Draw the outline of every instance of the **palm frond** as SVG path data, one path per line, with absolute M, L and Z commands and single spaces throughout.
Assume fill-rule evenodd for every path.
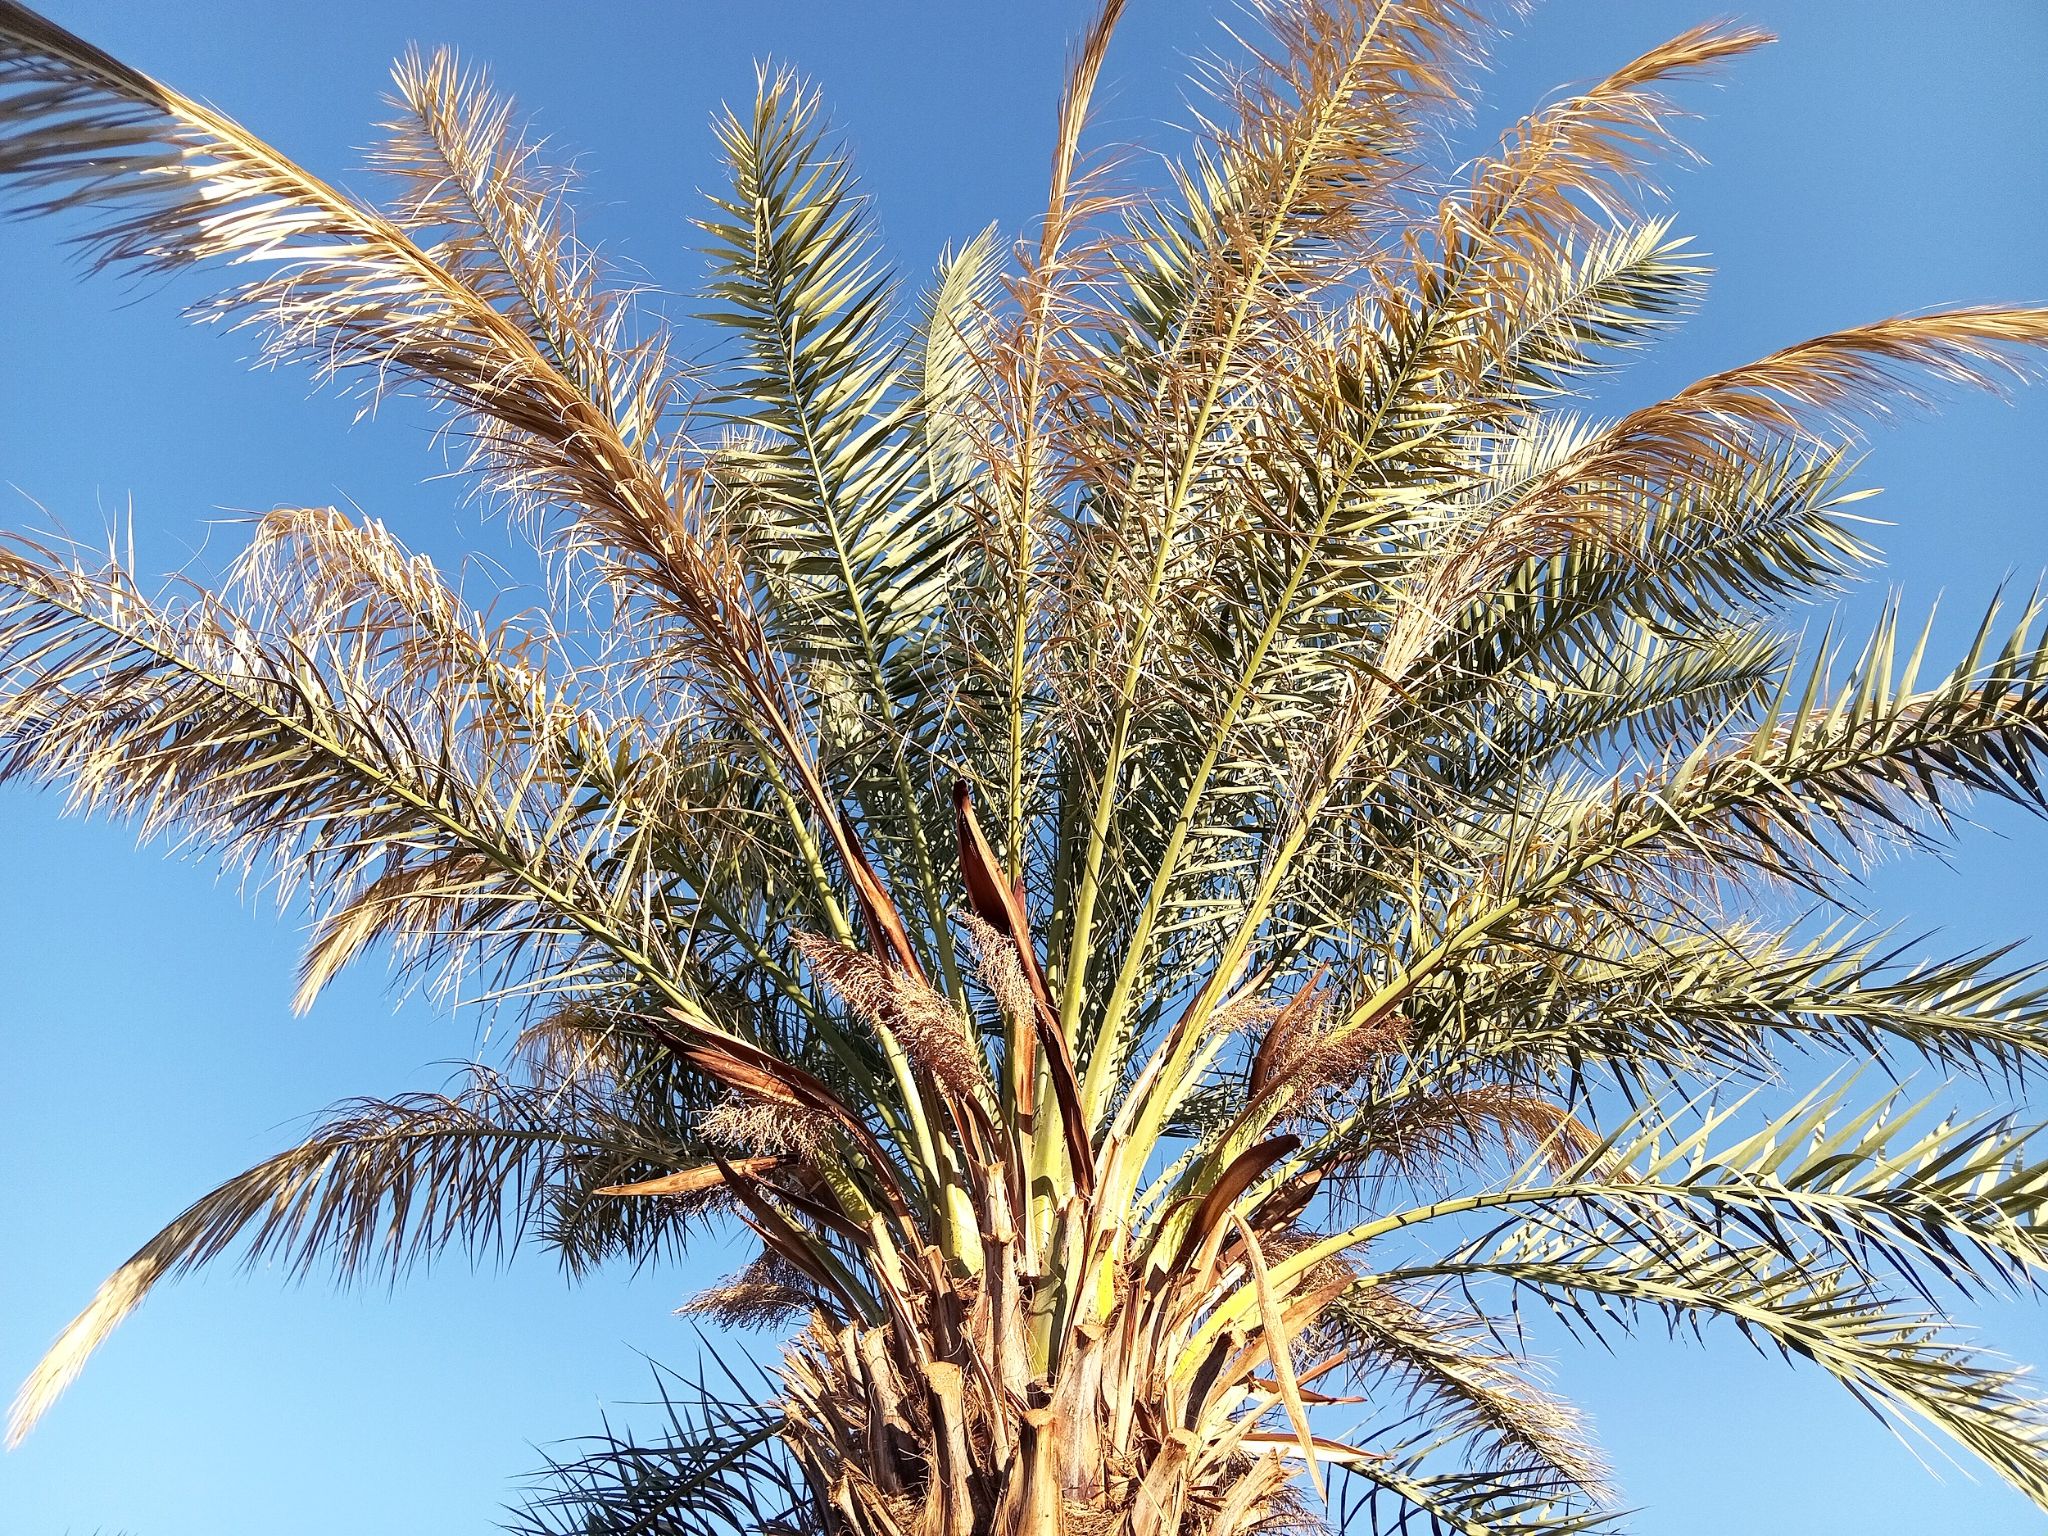
M 568 981 L 622 967 L 694 1010 L 639 903 L 642 884 L 628 859 L 620 885 L 598 873 L 624 829 L 599 800 L 580 802 L 574 760 L 528 762 L 507 773 L 496 746 L 511 729 L 536 746 L 566 724 L 543 686 L 498 655 L 483 630 L 447 602 L 429 567 L 404 561 L 374 532 L 358 547 L 409 584 L 417 603 L 398 626 L 379 625 L 361 601 L 336 602 L 332 584 L 305 584 L 248 613 L 209 593 L 172 607 L 152 603 L 118 562 L 96 570 L 25 542 L 0 553 L 0 653 L 13 683 L 0 706 L 0 777 L 66 781 L 78 806 L 137 817 L 146 836 L 174 831 L 245 871 L 270 863 L 326 916 L 307 965 L 304 997 L 374 938 L 396 937 L 432 959 L 498 951 L 493 963 Z M 482 692 L 453 684 L 462 667 L 490 682 Z M 242 575 L 260 582 L 267 542 Z
M 518 1536 L 748 1536 L 766 1530 L 808 1533 L 825 1529 L 813 1504 L 814 1492 L 778 1448 L 781 1416 L 772 1404 L 755 1404 L 731 1371 L 721 1365 L 722 1380 L 701 1369 L 693 1378 L 657 1367 L 655 1375 L 662 1421 L 658 1430 L 605 1426 L 574 1454 L 556 1457 L 534 1478 L 535 1488 L 505 1528 Z
M 467 68 L 452 50 L 439 48 L 429 55 L 410 50 L 393 69 L 396 115 L 370 162 L 401 185 L 393 220 L 416 239 L 426 257 L 524 329 L 542 356 L 572 382 L 580 395 L 603 408 L 626 444 L 659 456 L 681 383 L 668 363 L 665 331 L 634 309 L 632 290 L 612 287 L 596 252 L 577 237 L 571 212 L 574 175 L 546 161 L 544 147 L 521 133 L 512 101 L 495 91 L 486 71 Z
M 1407 1278 L 1499 1279 L 1542 1301 L 1586 1332 L 1627 1331 L 1643 1317 L 1662 1317 L 1676 1330 L 1721 1318 L 1732 1324 L 1760 1348 L 1819 1365 L 1895 1428 L 1917 1418 L 1956 1440 L 2038 1504 L 2048 1506 L 2042 1410 L 2016 1370 L 1971 1349 L 1937 1317 L 1866 1287 L 1851 1273 L 1786 1262 L 1769 1247 L 1731 1249 L 1710 1242 L 1610 1244 L 1599 1237 L 1541 1235 L 1493 1253 L 1412 1269 Z
M 716 358 L 685 372 L 647 296 L 579 232 L 573 183 L 484 74 L 447 51 L 405 57 L 372 173 L 392 197 L 384 212 L 16 4 L 0 0 L 0 197 L 72 223 L 91 262 L 133 275 L 215 272 L 197 317 L 260 332 L 268 357 L 437 406 L 477 491 L 519 513 L 521 569 L 446 575 L 369 518 L 291 507 L 263 517 L 217 580 L 149 592 L 118 552 L 0 538 L 0 780 L 36 781 L 265 884 L 312 919 L 299 1001 L 379 953 L 450 1000 L 522 1010 L 514 1041 L 452 1092 L 345 1104 L 304 1142 L 205 1195 L 118 1270 L 23 1389 L 17 1435 L 152 1285 L 231 1254 L 355 1280 L 539 1243 L 570 1271 L 671 1262 L 707 1221 L 744 1238 L 743 1266 L 684 1310 L 727 1327 L 795 1327 L 767 1384 L 665 1376 L 653 1431 L 614 1427 L 555 1463 L 521 1529 L 878 1536 L 1284 1536 L 1316 1526 L 1557 1536 L 1615 1528 L 1592 1432 L 1531 1359 L 1516 1306 L 1534 1299 L 1584 1335 L 1727 1320 L 1765 1347 L 1820 1364 L 1887 1419 L 1940 1431 L 2048 1505 L 2041 1403 L 1943 1322 L 1957 1299 L 2041 1285 L 2047 1157 L 2024 1112 L 1955 1115 L 1915 1089 L 1786 1091 L 1800 1054 L 1928 1063 L 2023 1093 L 2048 1049 L 2041 966 L 2015 947 L 1940 949 L 1864 924 L 1859 879 L 1870 858 L 1940 845 L 1977 795 L 2047 810 L 2048 652 L 2038 600 L 1995 603 L 1952 666 L 1888 604 L 1861 645 L 1786 631 L 1787 613 L 1845 590 L 1873 561 L 1847 446 L 1863 423 L 1957 386 L 1997 388 L 2040 372 L 2048 310 L 1983 305 L 1833 331 L 1606 420 L 1580 394 L 1695 308 L 1706 268 L 1651 202 L 1654 162 L 1679 149 L 1677 86 L 1765 41 L 1736 24 L 1700 26 L 1524 116 L 1476 156 L 1451 150 L 1502 17 L 1466 0 L 1273 0 L 1257 7 L 1156 195 L 1087 138 L 1122 0 L 1103 0 L 1069 65 L 1042 217 L 1011 245 L 994 227 L 944 254 L 924 297 L 902 303 L 848 157 L 813 89 L 773 69 L 715 129 L 730 175 L 705 218 Z
M 477 1259 L 506 1257 L 539 1218 L 571 1161 L 599 1157 L 616 1172 L 675 1156 L 632 1120 L 620 1120 L 576 1083 L 527 1086 L 475 1067 L 457 1092 L 354 1101 L 338 1107 L 301 1143 L 228 1180 L 196 1201 L 122 1264 L 63 1332 L 21 1388 L 10 1412 L 9 1443 L 18 1443 L 115 1327 L 158 1285 L 241 1248 L 245 1267 L 269 1262 L 296 1277 L 324 1265 L 343 1283 L 381 1277 L 393 1280 L 452 1246 Z

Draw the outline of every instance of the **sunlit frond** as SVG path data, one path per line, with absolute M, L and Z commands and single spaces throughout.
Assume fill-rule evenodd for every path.
M 0 0 L 0 190 L 17 212 L 62 214 L 96 266 L 222 282 L 197 317 L 255 329 L 269 360 L 435 406 L 474 489 L 518 513 L 516 562 L 435 566 L 374 519 L 316 507 L 264 515 L 219 570 L 156 592 L 117 549 L 0 537 L 0 780 L 43 784 L 274 892 L 309 922 L 298 1004 L 362 959 L 518 1017 L 452 1092 L 346 1104 L 300 1144 L 203 1196 L 116 1272 L 22 1388 L 18 1437 L 152 1286 L 228 1255 L 350 1281 L 539 1243 L 571 1273 L 672 1262 L 707 1225 L 743 1240 L 734 1271 L 682 1307 L 715 1327 L 784 1331 L 768 1382 L 665 1377 L 652 1431 L 619 1424 L 555 1462 L 521 1529 L 873 1536 L 1295 1536 L 1321 1528 L 1556 1536 L 1616 1528 L 1604 1459 L 1517 1325 L 1526 1300 L 1593 1338 L 1727 1321 L 1764 1348 L 1822 1367 L 1888 1420 L 1941 1433 L 2048 1508 L 2043 1408 L 2024 1378 L 1954 1334 L 1951 1303 L 2042 1283 L 2048 1158 L 2023 1109 L 1972 1112 L 1973 1095 L 2026 1093 L 2048 1053 L 2048 984 L 2025 948 L 1928 947 L 1864 919 L 1864 867 L 1950 838 L 1977 796 L 2048 811 L 2048 649 L 2038 598 L 1993 603 L 1958 659 L 1886 604 L 1866 637 L 1800 620 L 1876 562 L 1849 445 L 1888 411 L 2040 374 L 2048 310 L 1979 306 L 1842 328 L 1609 417 L 1591 388 L 1696 310 L 1707 268 L 1651 199 L 1653 162 L 1679 150 L 1680 86 L 1766 41 L 1729 22 L 1698 27 L 1526 115 L 1477 154 L 1457 146 L 1506 11 L 1462 0 L 1270 0 L 1245 18 L 1156 194 L 1089 127 L 1123 3 L 1103 0 L 1071 59 L 1039 221 L 951 246 L 907 300 L 820 96 L 772 66 L 713 129 L 728 173 L 704 210 L 706 363 L 685 372 L 648 294 L 578 228 L 574 184 L 481 71 L 444 51 L 401 59 L 370 205 L 15 3 Z M 1846 1057 L 1876 1073 L 1811 1089 L 1811 1062 Z M 1933 1092 L 1891 1082 L 1917 1062 L 1948 1078 Z
M 618 1172 L 675 1156 L 637 1119 L 623 1119 L 588 1089 L 572 1083 L 527 1086 L 476 1068 L 453 1094 L 356 1101 L 339 1107 L 302 1142 L 220 1185 L 189 1207 L 123 1264 L 60 1336 L 14 1400 L 8 1437 L 17 1444 L 108 1334 L 160 1283 L 239 1249 L 244 1265 L 270 1264 L 293 1276 L 328 1267 L 341 1282 L 397 1277 L 446 1248 L 458 1248 L 474 1259 L 506 1257 L 543 1214 L 570 1168 L 600 1164 Z

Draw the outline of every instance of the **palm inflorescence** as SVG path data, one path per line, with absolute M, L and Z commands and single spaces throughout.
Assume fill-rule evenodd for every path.
M 605 1435 L 523 1517 L 538 1530 L 1133 1536 L 1311 1526 L 1559 1533 L 1607 1526 L 1612 1503 L 1581 1420 L 1524 1358 L 1525 1307 L 1598 1337 L 1713 1324 L 1830 1373 L 1883 1416 L 1940 1430 L 2046 1505 L 2048 1421 L 2017 1375 L 1951 1333 L 1942 1298 L 2035 1281 L 2048 1150 L 2012 1118 L 1958 1119 L 1819 1070 L 1806 1097 L 1773 1086 L 1783 1058 L 1905 1058 L 2011 1085 L 2048 1055 L 2048 989 L 2005 951 L 1921 954 L 1852 916 L 1856 874 L 1875 852 L 1937 841 L 1970 795 L 2041 805 L 2048 667 L 2032 604 L 1995 608 L 1950 669 L 1894 608 L 1863 645 L 1803 644 L 1779 616 L 1850 581 L 1869 561 L 1845 461 L 1859 416 L 1939 387 L 2019 378 L 2048 336 L 2048 311 L 1986 307 L 1889 320 L 1812 339 L 1623 414 L 1601 415 L 1588 386 L 1685 315 L 1704 270 L 1642 196 L 1677 122 L 1664 89 L 1766 40 L 1735 25 L 1701 27 L 1531 114 L 1475 159 L 1443 162 L 1499 18 L 1460 0 L 1272 0 L 1213 70 L 1192 144 L 1153 194 L 1083 134 L 1119 0 L 1075 49 L 1043 217 L 1015 247 L 984 233 L 904 300 L 816 94 L 781 72 L 716 127 L 731 177 L 702 215 L 718 361 L 681 367 L 650 303 L 576 235 L 572 190 L 483 77 L 443 53 L 400 62 L 373 206 L 15 4 L 0 4 L 0 175 L 19 209 L 64 214 L 96 264 L 139 274 L 206 266 L 229 284 L 198 310 L 346 387 L 420 394 L 444 412 L 468 476 L 531 543 L 533 572 L 479 598 L 368 518 L 323 507 L 273 511 L 217 582 L 153 594 L 123 561 L 17 536 L 0 549 L 0 776 L 62 785 L 76 807 L 134 818 L 300 896 L 313 916 L 300 1002 L 366 952 L 521 1019 L 518 1043 L 444 1092 L 343 1105 L 306 1140 L 202 1197 L 114 1275 L 22 1390 L 19 1433 L 154 1283 L 229 1252 L 347 1276 L 399 1270 L 442 1249 L 549 1244 L 573 1267 L 667 1259 L 706 1221 L 752 1232 L 759 1257 L 691 1305 L 714 1324 L 787 1330 L 760 1400 L 710 1385 L 658 1435 Z

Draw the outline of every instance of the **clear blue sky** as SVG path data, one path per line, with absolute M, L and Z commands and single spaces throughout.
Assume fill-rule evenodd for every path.
M 408 42 L 453 42 L 485 61 L 590 172 L 587 227 L 666 287 L 686 292 L 698 274 L 687 223 L 714 174 L 705 122 L 718 100 L 750 91 L 754 57 L 790 60 L 820 79 L 854 141 L 899 263 L 920 272 L 944 244 L 997 219 L 1013 231 L 1038 203 L 1063 46 L 1084 5 L 821 0 L 564 3 L 364 0 L 317 6 L 238 0 L 48 0 L 54 16 L 138 65 L 223 107 L 324 173 L 344 176 L 369 138 L 388 60 Z M 539 1254 L 500 1274 L 449 1266 L 397 1292 L 342 1295 L 224 1271 L 165 1290 L 126 1326 L 23 1449 L 0 1459 L 0 1536 L 126 1531 L 145 1536 L 481 1532 L 546 1445 L 647 1394 L 646 1354 L 687 1365 L 695 1344 L 669 1313 L 699 1275 L 608 1276 L 572 1290 Z M 288 1014 L 296 923 L 112 827 L 60 820 L 54 797 L 0 791 L 0 1377 L 17 1380 L 104 1274 L 195 1193 L 286 1142 L 307 1113 L 343 1095 L 429 1085 L 478 1045 L 476 1021 L 391 1002 L 371 972 L 335 987 L 307 1019 Z M 2048 301 L 2048 3 L 2020 0 L 1925 6 L 1909 0 L 1757 0 L 1741 14 L 1783 33 L 1783 44 L 1691 100 L 1707 114 L 1692 137 L 1711 163 L 1674 177 L 1677 208 L 1720 272 L 1706 311 L 1629 384 L 1661 388 L 1823 329 L 1911 308 L 1979 300 Z M 417 477 L 439 464 L 409 412 L 352 426 L 352 407 L 291 376 L 245 372 L 243 340 L 183 328 L 169 299 L 77 279 L 46 224 L 0 227 L 0 483 L 0 525 L 39 522 L 34 500 L 81 532 L 132 505 L 145 564 L 181 565 L 225 513 L 352 499 L 438 554 L 502 538 Z M 1915 1536 L 1944 1527 L 1992 1536 L 2048 1530 L 2020 1498 L 1951 1469 L 1932 1476 L 1828 1382 L 1755 1357 L 1730 1336 L 1715 1349 L 1650 1342 L 1612 1357 L 1556 1352 L 1559 1382 L 1591 1405 L 1646 1536 L 1785 1531 L 1807 1536 Z M 1960 615 L 2001 581 L 2048 569 L 2045 390 L 2011 404 L 1974 399 L 1875 436 L 1864 480 L 1885 487 L 1892 579 L 1919 605 L 1946 590 Z M 1889 912 L 1964 942 L 2040 931 L 2048 830 L 2000 814 L 1951 863 L 1881 871 L 1876 891 Z M 1550 0 L 1504 52 L 1486 121 L 1728 7 L 1726 0 Z M 1107 72 L 1102 128 L 1129 139 L 1180 113 L 1181 55 L 1216 40 L 1209 2 L 1136 0 Z M 2011 1353 L 2048 1363 L 2048 1313 L 2000 1307 L 1984 1326 Z

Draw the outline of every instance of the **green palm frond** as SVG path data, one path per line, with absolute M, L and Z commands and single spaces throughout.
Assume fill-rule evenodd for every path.
M 1343 1466 L 1333 1518 L 1339 1529 L 1435 1536 L 1584 1536 L 1620 1530 L 1618 1513 L 1584 1507 L 1569 1494 L 1538 1477 L 1465 1472 L 1426 1471 L 1421 1464 L 1434 1445 L 1385 1464 L 1356 1463 Z
M 1544 1302 L 1591 1336 L 1606 1330 L 1631 1331 L 1644 1317 L 1661 1318 L 1677 1329 L 1725 1319 L 1757 1345 L 1795 1361 L 1810 1361 L 1837 1378 L 1857 1399 L 1896 1426 L 1916 1418 L 1951 1437 L 2037 1503 L 2048 1500 L 2043 1448 L 2048 1429 L 2020 1371 L 1972 1350 L 1936 1315 L 1861 1284 L 1851 1272 L 1788 1262 L 1769 1248 L 1730 1248 L 1697 1240 L 1684 1246 L 1543 1233 L 1528 1244 L 1411 1271 L 1410 1278 L 1500 1279 Z
M 694 1377 L 656 1368 L 662 1425 L 659 1431 L 615 1429 L 610 1423 L 582 1442 L 578 1454 L 550 1457 L 548 1468 L 534 1479 L 536 1486 L 505 1528 L 517 1536 L 650 1536 L 654 1531 L 682 1536 L 750 1536 L 765 1530 L 808 1533 L 824 1529 L 813 1506 L 814 1492 L 779 1450 L 780 1413 L 771 1406 L 754 1404 L 749 1386 L 721 1364 L 719 1380 L 700 1368 Z
M 843 148 L 832 143 L 817 94 L 790 75 L 764 75 L 750 116 L 728 115 L 717 127 L 733 183 L 703 227 L 711 242 L 710 318 L 735 332 L 740 352 L 726 407 L 745 430 L 728 450 L 745 525 L 766 569 L 782 573 L 779 594 L 791 643 L 838 659 L 884 721 L 906 702 L 889 666 L 896 650 L 931 611 L 957 520 L 927 492 L 910 438 L 907 338 L 892 333 L 894 286 L 877 264 L 875 242 Z M 939 387 L 958 397 L 958 344 L 940 332 Z M 976 286 L 971 262 L 972 257 L 942 325 L 955 328 Z
M 1651 1092 L 1703 1076 L 1769 1077 L 1785 1051 L 1814 1051 L 1870 1059 L 1903 1047 L 1950 1071 L 2024 1081 L 2046 1048 L 2039 966 L 2006 963 L 2010 951 L 1977 952 L 1936 959 L 1855 929 L 1810 934 L 1805 927 L 1761 931 L 1740 922 L 1702 934 L 1675 926 L 1643 935 L 1610 923 L 1601 933 L 1581 934 L 1568 950 L 1543 945 L 1507 946 L 1414 995 L 1410 1004 L 1417 1069 L 1426 1085 L 1464 1074 L 1555 1072 L 1580 1083 L 1607 1074 Z
M 302 1144 L 219 1186 L 138 1251 L 59 1341 L 16 1405 L 18 1435 L 151 1286 L 231 1253 L 349 1280 L 539 1243 L 572 1272 L 674 1261 L 707 1222 L 746 1240 L 740 1268 L 683 1310 L 721 1325 L 788 1329 L 768 1385 L 664 1378 L 660 1424 L 614 1427 L 554 1465 L 521 1529 L 872 1536 L 1277 1536 L 1328 1519 L 1344 1529 L 1564 1536 L 1616 1527 L 1592 1431 L 1531 1361 L 1521 1299 L 1591 1336 L 1728 1321 L 1764 1347 L 1820 1365 L 1886 1418 L 1940 1431 L 2048 1508 L 2041 1406 L 2021 1377 L 1954 1335 L 1951 1302 L 2041 1282 L 2047 1159 L 2025 1113 L 1942 1108 L 2030 1087 L 2048 1044 L 2041 966 L 2015 947 L 1936 949 L 1862 918 L 1866 863 L 1943 844 L 1978 796 L 2048 811 L 2048 648 L 2038 600 L 1996 602 L 1951 663 L 1889 603 L 1860 640 L 1800 625 L 1875 562 L 1853 481 L 1856 432 L 1897 404 L 2038 375 L 2048 311 L 1976 306 L 1830 331 L 1608 419 L 1590 390 L 1694 311 L 1708 274 L 1669 218 L 1647 216 L 1654 162 L 1678 149 L 1678 85 L 1766 41 L 1728 23 L 1696 28 L 1527 115 L 1477 155 L 1446 157 L 1503 17 L 1463 0 L 1268 0 L 1153 195 L 1089 147 L 1088 114 L 1123 4 L 1105 0 L 1070 64 L 1042 221 L 1014 244 L 996 227 L 946 252 L 924 296 L 904 298 L 818 93 L 775 69 L 714 129 L 729 175 L 703 215 L 711 359 L 685 370 L 652 300 L 578 233 L 575 190 L 484 74 L 446 52 L 405 57 L 372 171 L 389 209 L 339 191 L 219 114 L 0 0 L 0 186 L 16 211 L 65 214 L 94 263 L 135 275 L 204 268 L 225 285 L 197 316 L 260 331 L 267 357 L 358 388 L 423 394 L 469 448 L 465 479 L 515 516 L 516 566 L 450 578 L 372 519 L 291 507 L 264 516 L 216 581 L 149 592 L 126 560 L 54 539 L 0 539 L 0 780 L 44 783 L 273 888 L 311 921 L 299 1003 L 362 957 L 520 1019 L 513 1046 L 450 1093 L 345 1104 Z M 1806 1086 L 1804 1057 L 1952 1073 L 1955 1093 Z
M 1505 332 L 1495 344 L 1501 361 L 1495 366 L 1524 391 L 1548 393 L 1570 388 L 1570 382 L 1621 366 L 1619 355 L 1644 346 L 1685 318 L 1703 286 L 1704 271 L 1688 254 L 1686 240 L 1669 236 L 1670 220 L 1654 219 L 1637 226 L 1606 229 L 1563 243 L 1560 264 L 1537 274 L 1525 304 L 1510 312 Z
M 807 665 L 809 687 L 819 698 L 828 778 L 862 809 L 870 838 L 902 839 L 923 929 L 936 938 L 940 965 L 959 990 L 929 825 L 942 805 L 927 772 L 944 695 L 919 686 L 926 634 L 964 527 L 954 487 L 932 481 L 933 458 L 912 422 L 939 422 L 963 394 L 960 329 L 988 284 L 974 272 L 986 251 L 970 249 L 928 325 L 922 367 L 913 366 L 906 337 L 892 334 L 893 284 L 875 262 L 874 244 L 844 151 L 832 144 L 817 95 L 788 74 L 763 75 L 751 117 L 727 116 L 717 128 L 733 183 L 703 227 L 712 242 L 711 319 L 733 330 L 741 342 L 735 380 L 723 399 L 740 432 L 723 451 L 735 521 L 776 597 L 778 638 Z

